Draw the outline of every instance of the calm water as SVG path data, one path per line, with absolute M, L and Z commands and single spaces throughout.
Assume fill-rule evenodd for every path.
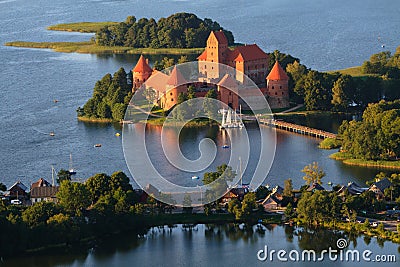
M 378 37 L 385 43 L 387 49 L 393 51 L 400 42 L 400 2 L 395 0 L 321 1 L 301 0 L 297 1 L 283 0 L 227 1 L 189 1 L 139 0 L 133 1 L 89 0 L 85 1 L 63 0 L 44 1 L 0 0 L 0 43 L 17 40 L 38 41 L 76 41 L 89 39 L 91 34 L 83 34 L 47 31 L 46 27 L 51 24 L 80 21 L 122 21 L 129 15 L 160 18 L 181 11 L 192 12 L 201 17 L 210 17 L 233 32 L 238 42 L 256 43 L 267 52 L 277 49 L 300 58 L 309 67 L 321 70 L 339 69 L 360 64 L 372 54 L 382 50 Z M 79 123 L 76 119 L 76 108 L 83 105 L 91 95 L 94 83 L 106 73 L 114 73 L 121 66 L 128 70 L 134 66 L 138 55 L 99 56 L 95 55 L 56 53 L 49 50 L 23 49 L 0 46 L 0 131 L 1 135 L 0 164 L 1 170 L 0 181 L 9 186 L 17 180 L 21 180 L 27 185 L 41 177 L 51 178 L 51 164 L 57 169 L 68 167 L 69 153 L 73 155 L 74 166 L 78 171 L 78 177 L 85 178 L 98 172 L 112 173 L 117 170 L 128 172 L 122 152 L 121 139 L 114 134 L 121 131 L 117 126 Z M 262 239 L 253 246 L 251 242 L 208 239 L 204 237 L 202 227 L 191 235 L 177 229 L 171 237 L 158 235 L 151 239 L 147 239 L 121 251 L 117 248 L 109 253 L 83 255 L 79 260 L 62 262 L 38 261 L 44 264 L 75 265 L 108 265 L 108 263 L 137 262 L 143 257 L 152 258 L 167 257 L 171 253 L 179 258 L 184 249 L 175 249 L 175 243 L 193 254 L 202 253 L 200 264 L 216 251 L 224 250 L 233 262 L 246 261 L 247 257 L 237 257 L 236 251 L 243 251 L 253 263 L 254 253 L 266 241 Z M 319 140 L 279 131 L 277 135 L 277 148 L 275 161 L 265 183 L 282 185 L 284 179 L 291 177 L 296 187 L 303 183 L 300 169 L 313 161 L 318 161 L 327 173 L 326 181 L 339 182 L 357 181 L 361 184 L 375 175 L 377 170 L 345 166 L 326 157 L 332 152 L 316 149 Z M 187 137 L 181 138 L 182 150 L 195 155 L 197 150 L 193 142 L 208 133 L 209 129 L 189 130 Z M 268 239 L 294 246 L 298 243 L 284 243 L 282 228 L 267 234 Z M 157 138 L 157 131 L 152 131 L 148 136 Z M 102 148 L 93 148 L 95 143 L 102 143 Z M 211 130 L 211 134 L 218 140 L 218 133 Z M 51 131 L 56 132 L 54 137 L 48 136 Z M 184 257 L 177 265 L 186 263 Z
M 24 257 L 6 262 L 7 266 L 38 266 L 42 267 L 53 266 L 199 266 L 294 266 L 319 266 L 322 262 L 279 262 L 276 257 L 271 261 L 260 262 L 257 258 L 257 252 L 267 245 L 269 251 L 273 249 L 278 250 L 283 249 L 287 251 L 296 250 L 300 252 L 305 249 L 314 250 L 318 253 L 330 247 L 337 250 L 336 241 L 340 238 L 345 238 L 349 244 L 348 249 L 357 249 L 361 253 L 367 249 L 373 252 L 371 258 L 377 255 L 396 255 L 398 261 L 394 263 L 379 263 L 383 266 L 398 266 L 399 254 L 398 245 L 376 239 L 345 235 L 339 232 L 323 231 L 316 232 L 300 228 L 294 229 L 289 227 L 270 225 L 260 228 L 229 225 L 218 226 L 214 225 L 199 225 L 189 228 L 184 225 L 178 225 L 173 228 L 166 227 L 162 228 L 152 228 L 145 235 L 138 238 L 137 234 L 126 234 L 110 238 L 101 242 L 94 248 L 82 248 L 78 251 L 71 251 L 67 254 L 53 251 L 52 255 L 40 254 L 30 257 Z M 325 256 L 324 266 L 376 266 L 376 263 L 336 261 L 331 261 Z

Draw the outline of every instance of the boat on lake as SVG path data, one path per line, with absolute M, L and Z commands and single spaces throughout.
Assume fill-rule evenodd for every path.
M 191 179 L 194 180 L 198 180 L 199 178 L 199 176 L 192 176 Z
M 95 144 L 94 147 L 101 147 L 103 145 L 99 144 Z
M 72 161 L 72 155 L 70 152 L 70 156 L 69 169 L 68 171 L 70 175 L 74 175 L 76 174 L 76 170 L 73 168 Z

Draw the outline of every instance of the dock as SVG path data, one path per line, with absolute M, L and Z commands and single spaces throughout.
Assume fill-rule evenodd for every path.
M 261 119 L 260 117 L 259 122 L 262 124 L 280 129 L 300 134 L 307 135 L 323 139 L 328 138 L 336 138 L 336 134 L 321 130 L 291 123 L 280 120 L 268 119 Z

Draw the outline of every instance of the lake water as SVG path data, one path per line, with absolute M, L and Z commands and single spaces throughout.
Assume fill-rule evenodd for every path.
M 169 1 L 165 0 L 131 1 L 91 0 L 84 1 L 70 0 L 37 1 L 11 0 L 0 0 L 0 43 L 17 40 L 36 41 L 77 41 L 89 39 L 92 35 L 86 34 L 47 31 L 46 26 L 58 23 L 82 21 L 122 21 L 129 15 L 158 18 L 165 17 L 177 12 L 192 12 L 203 18 L 208 16 L 234 33 L 237 42 L 256 43 L 268 53 L 276 49 L 299 58 L 309 67 L 320 70 L 330 70 L 359 65 L 372 54 L 382 51 L 381 44 L 385 43 L 386 49 L 393 52 L 400 43 L 400 2 L 395 0 L 320 1 L 260 0 L 250 1 Z M 72 153 L 74 165 L 82 179 L 99 172 L 111 173 L 117 170 L 128 172 L 122 151 L 121 138 L 114 135 L 122 130 L 118 126 L 81 123 L 76 120 L 76 108 L 83 105 L 91 96 L 94 83 L 107 73 L 114 73 L 121 66 L 128 70 L 132 68 L 138 59 L 138 55 L 95 55 L 56 53 L 49 50 L 24 49 L 0 46 L 0 121 L 1 145 L 0 162 L 1 170 L 0 181 L 10 186 L 17 180 L 23 181 L 27 186 L 41 177 L 51 180 L 51 164 L 57 169 L 68 168 L 69 154 Z M 346 166 L 339 162 L 328 159 L 329 151 L 317 149 L 318 139 L 278 131 L 276 157 L 265 183 L 283 185 L 283 179 L 292 178 L 296 187 L 303 184 L 301 169 L 313 161 L 318 161 L 327 174 L 325 182 L 343 183 L 354 181 L 361 184 L 375 176 L 378 170 Z M 235 262 L 244 261 L 247 255 L 254 262 L 254 253 L 261 243 L 244 254 L 235 254 L 235 250 L 243 249 L 237 243 L 225 240 L 226 248 L 219 243 L 212 243 L 226 250 Z M 194 155 L 198 149 L 191 142 L 204 135 L 210 129 L 197 129 L 181 140 L 182 150 L 190 151 L 192 145 Z M 164 248 L 174 247 L 175 239 L 154 238 L 161 245 L 155 248 L 155 255 L 168 255 Z M 117 248 L 114 253 L 101 255 L 104 266 L 109 262 L 119 262 L 126 254 L 120 254 Z M 178 231 L 175 237 L 182 240 L 181 245 L 186 248 L 190 239 Z M 278 243 L 281 237 L 278 230 L 269 236 Z M 141 251 L 150 249 L 147 245 L 139 242 L 136 247 Z M 203 235 L 198 235 L 198 242 L 209 245 Z M 131 257 L 152 257 L 149 250 L 146 255 L 137 254 Z M 65 265 L 79 265 L 83 262 L 68 261 Z M 214 253 L 212 249 L 205 249 L 201 253 Z M 93 148 L 96 143 L 102 143 L 102 148 Z M 48 136 L 51 131 L 56 132 L 54 137 Z M 152 131 L 151 135 L 157 136 L 157 131 Z M 190 251 L 196 253 L 194 246 Z M 213 133 L 216 139 L 219 133 Z
M 294 262 L 293 261 L 283 262 L 278 261 L 275 254 L 273 260 L 259 261 L 256 253 L 267 245 L 268 251 L 284 249 L 288 253 L 292 250 L 300 251 L 300 256 L 302 250 L 315 250 L 318 257 L 323 249 L 337 249 L 336 243 L 338 239 L 343 238 L 348 242 L 349 246 L 345 249 L 358 250 L 361 256 L 366 249 L 372 251 L 371 260 L 377 255 L 393 255 L 397 256 L 397 262 L 380 262 L 380 266 L 398 266 L 399 256 L 398 245 L 373 238 L 369 238 L 347 235 L 340 232 L 324 231 L 314 231 L 286 226 L 278 226 L 274 225 L 246 227 L 242 225 L 228 225 L 177 225 L 172 228 L 166 226 L 161 228 L 152 228 L 143 236 L 138 237 L 137 233 L 127 233 L 109 238 L 97 243 L 95 247 L 88 247 L 66 253 L 54 251 L 50 253 L 37 253 L 33 256 L 22 257 L 7 262 L 7 266 L 38 266 L 42 267 L 53 266 L 175 266 L 290 266 L 320 266 L 321 262 L 304 261 Z M 376 262 L 364 262 L 361 257 L 359 262 L 347 261 L 330 261 L 328 254 L 325 254 L 324 266 L 376 266 Z

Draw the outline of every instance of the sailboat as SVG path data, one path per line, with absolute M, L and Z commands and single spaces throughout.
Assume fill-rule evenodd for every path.
M 69 169 L 69 173 L 70 175 L 74 175 L 76 174 L 76 170 L 72 167 L 72 155 L 70 152 L 70 156 Z
M 220 126 L 220 129 L 229 128 L 243 128 L 244 126 L 243 122 L 241 120 L 241 113 L 239 117 L 239 119 L 235 109 L 233 110 L 228 109 L 228 110 L 223 109 L 219 111 L 222 113 L 222 122 Z

